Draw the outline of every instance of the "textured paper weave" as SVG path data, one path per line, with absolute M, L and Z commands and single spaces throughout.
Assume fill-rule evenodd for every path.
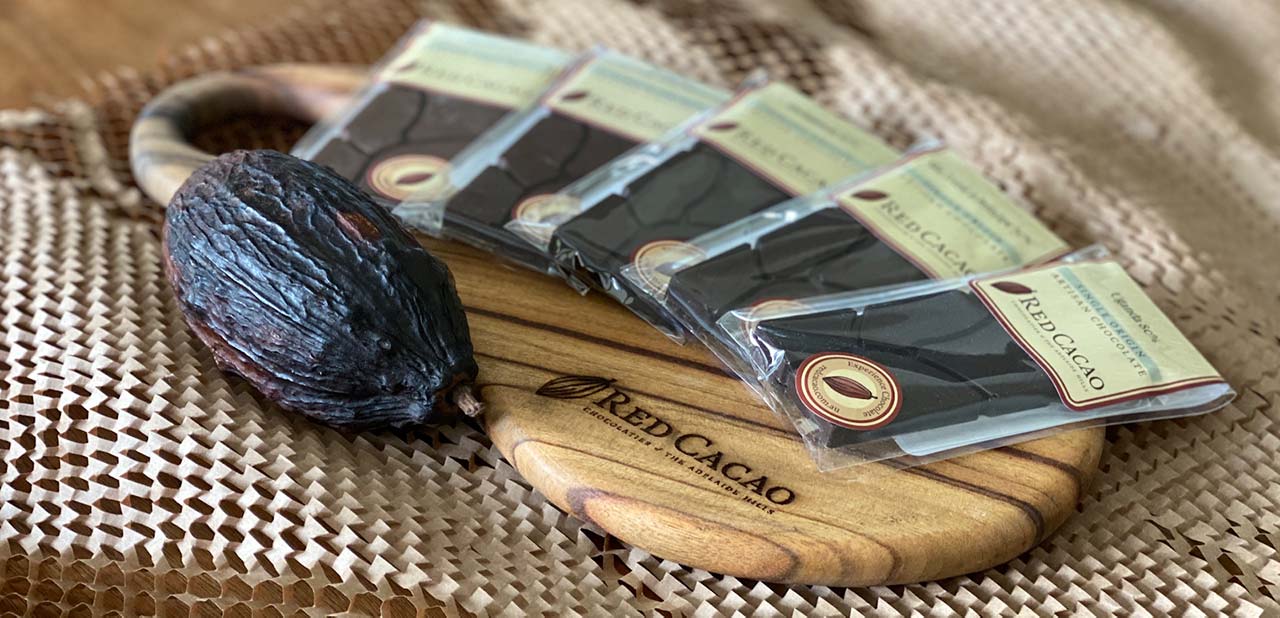
M 1183 613 L 1191 609 L 1249 615 L 1280 610 L 1280 447 L 1277 235 L 1280 225 L 1280 5 L 1268 2 L 907 0 L 785 2 L 569 0 L 481 0 L 416 4 L 381 0 L 359 3 L 324 2 L 256 29 L 213 38 L 176 55 L 159 71 L 108 75 L 83 99 L 40 110 L 0 111 L 0 323 L 4 396 L 0 406 L 0 613 L 293 614 L 415 615 L 415 606 L 441 606 L 444 613 L 718 614 L 927 613 Z M 127 131 L 139 107 L 167 83 L 207 70 L 278 61 L 371 62 L 419 15 L 443 18 L 576 50 L 598 41 L 715 83 L 730 84 L 763 65 L 902 148 L 926 134 L 946 139 L 1076 245 L 1099 240 L 1117 252 L 1158 303 L 1242 393 L 1236 404 L 1213 416 L 1112 429 L 1099 475 L 1073 518 L 1040 546 L 1007 566 L 935 583 L 858 589 L 768 585 L 694 571 L 624 546 L 557 510 L 520 479 L 480 432 L 465 426 L 415 434 L 344 436 L 282 413 L 218 374 L 207 351 L 186 331 L 161 273 L 157 206 L 133 188 L 126 161 Z M 286 123 L 242 121 L 202 137 L 205 148 L 287 147 L 302 129 Z

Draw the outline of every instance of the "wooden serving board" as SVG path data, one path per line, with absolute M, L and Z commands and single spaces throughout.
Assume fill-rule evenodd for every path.
M 451 265 L 466 309 L 480 365 L 488 434 L 524 477 L 555 504 L 628 543 L 677 562 L 711 571 L 762 580 L 850 586 L 928 580 L 976 571 L 1008 561 L 1040 542 L 1073 511 L 1100 458 L 1103 429 L 1073 432 L 900 472 L 875 465 L 829 473 L 818 473 L 798 436 L 700 346 L 678 346 L 612 301 L 598 294 L 582 297 L 552 278 L 498 266 L 491 256 L 451 243 L 426 240 L 425 245 Z
M 972 572 L 1008 561 L 1042 541 L 1073 511 L 1099 463 L 1104 430 L 1078 431 L 903 471 L 872 465 L 823 474 L 817 471 L 797 435 L 699 345 L 678 346 L 618 305 L 600 295 L 580 296 L 556 279 L 501 265 L 496 257 L 453 243 L 422 238 L 425 246 L 449 263 L 467 312 L 478 359 L 489 436 L 526 479 L 555 504 L 624 541 L 664 558 L 711 571 L 760 580 L 850 586 L 921 581 Z M 308 118 L 323 113 L 352 82 L 335 69 L 291 66 L 203 77 L 170 89 L 138 120 L 132 144 L 135 175 L 148 194 L 163 203 L 194 166 L 209 157 L 184 142 L 194 117 L 224 116 L 243 111 L 281 111 Z

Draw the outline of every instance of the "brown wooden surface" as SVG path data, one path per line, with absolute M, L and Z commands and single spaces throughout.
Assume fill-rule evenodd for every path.
M 167 89 L 148 102 L 135 121 L 129 139 L 130 163 L 139 187 L 158 203 L 166 203 L 194 168 L 214 157 L 188 143 L 187 127 L 236 120 L 246 114 L 285 116 L 310 124 L 340 111 L 353 91 L 364 82 L 366 70 L 363 66 L 306 64 L 278 64 L 264 67 L 253 67 L 234 72 L 211 72 L 186 80 Z
M 872 465 L 826 474 L 817 473 L 797 435 L 698 345 L 678 346 L 602 295 L 580 296 L 553 278 L 500 265 L 489 255 L 456 243 L 422 239 L 450 264 L 466 309 L 481 370 L 480 383 L 490 437 L 527 480 L 554 503 L 631 544 L 663 557 L 707 570 L 769 581 L 851 585 L 910 582 L 968 573 L 1008 561 L 1043 540 L 1073 511 L 1095 470 L 1103 444 L 1102 429 L 1075 432 L 899 472 Z M 185 166 L 199 164 L 179 128 L 192 109 L 209 105 L 297 113 L 298 96 L 282 96 L 276 89 L 296 89 L 299 74 L 331 88 L 346 83 L 312 67 L 308 72 L 280 64 L 264 73 L 207 75 L 174 86 L 156 99 L 135 124 L 132 162 L 141 186 L 156 200 L 164 203 Z M 546 387 L 572 375 L 596 379 L 596 388 L 563 389 L 550 397 Z M 269 77 L 278 73 L 295 75 L 294 80 Z M 763 477 L 754 487 L 743 482 Z
M 159 63 L 167 51 L 190 43 L 204 36 L 237 27 L 246 27 L 305 5 L 302 0 L 0 0 L 0 108 L 22 107 L 44 100 L 73 96 L 80 93 L 82 80 L 99 72 L 126 66 L 144 69 Z

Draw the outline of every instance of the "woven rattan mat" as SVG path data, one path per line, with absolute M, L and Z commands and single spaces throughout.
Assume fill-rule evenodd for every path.
M 0 511 L 1 612 L 219 613 L 414 614 L 413 606 L 438 605 L 447 613 L 601 613 L 641 612 L 779 614 L 845 612 L 1117 613 L 1266 612 L 1280 592 L 1280 478 L 1276 308 L 1280 122 L 1280 6 L 1273 3 L 1079 0 L 883 0 L 762 3 L 484 0 L 424 5 L 383 1 L 320 4 L 263 26 L 195 44 L 157 71 L 104 76 L 84 98 L 41 109 L 0 112 L 0 248 L 4 253 Z M 1120 254 L 1132 272 L 1243 394 L 1232 407 L 1209 417 L 1112 429 L 1098 478 L 1074 517 L 1038 548 L 1002 568 L 934 583 L 862 589 L 776 586 L 690 570 L 626 547 L 559 511 L 530 489 L 479 432 L 462 426 L 404 437 L 376 434 L 348 438 L 283 414 L 217 373 L 208 354 L 185 330 L 160 271 L 157 206 L 139 195 L 126 168 L 126 132 L 138 107 L 167 83 L 206 70 L 275 61 L 370 62 L 419 15 L 449 19 L 577 50 L 598 40 L 715 82 L 730 83 L 755 66 L 767 66 L 902 147 L 923 134 L 944 137 L 1077 244 L 1099 240 Z M 202 136 L 205 147 L 288 146 L 302 127 L 254 119 Z

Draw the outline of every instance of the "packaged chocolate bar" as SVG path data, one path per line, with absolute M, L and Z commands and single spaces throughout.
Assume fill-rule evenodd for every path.
M 751 347 L 758 385 L 772 407 L 793 421 L 822 469 L 882 460 L 906 467 L 969 451 L 1043 436 L 1050 432 L 1096 425 L 1169 418 L 1204 413 L 1220 408 L 1235 396 L 1230 386 L 1115 261 L 1084 256 L 1027 269 L 798 300 L 788 307 L 728 312 L 720 325 L 744 347 Z
M 739 374 L 750 376 L 731 340 L 716 323 L 727 310 L 748 307 L 785 307 L 800 298 L 925 280 L 999 271 L 1050 260 L 1064 254 L 1069 247 L 1022 207 L 1014 203 L 976 169 L 935 141 L 915 147 L 899 161 L 807 196 L 793 199 L 687 241 L 687 251 L 657 271 L 644 271 L 631 264 L 622 271 L 634 287 L 659 303 Z
M 650 296 L 640 291 L 622 272 L 630 268 L 640 280 L 663 278 L 669 263 L 691 255 L 689 240 L 736 220 L 853 175 L 894 161 L 900 155 L 887 145 L 787 85 L 752 76 L 732 100 L 705 115 L 684 130 L 628 154 L 564 192 L 577 209 L 549 216 L 518 217 L 512 229 L 547 248 L 560 267 L 585 286 L 597 287 L 608 292 L 654 326 L 677 339 L 684 335 L 680 325 Z
M 397 212 L 426 220 L 438 220 L 442 212 L 445 233 L 544 272 L 551 269 L 545 255 L 504 228 L 513 217 L 532 216 L 557 210 L 564 200 L 557 193 L 562 188 L 641 143 L 656 139 L 691 117 L 729 98 L 727 92 L 616 52 L 596 48 L 578 59 L 533 103 L 505 119 L 453 159 L 449 186 L 441 199 L 427 200 L 412 195 Z
M 653 298 L 723 358 L 720 348 L 727 340 L 716 323 L 728 310 L 758 305 L 785 305 L 795 299 L 897 284 L 1006 270 L 1057 258 L 1069 251 L 1068 245 L 954 152 L 933 141 L 916 147 L 895 163 L 809 195 L 789 200 L 687 241 L 681 254 L 654 271 L 631 263 L 621 271 L 635 288 Z M 725 360 L 735 367 L 732 350 Z
M 293 149 L 293 155 L 326 165 L 361 186 L 381 204 L 392 209 L 413 193 L 426 198 L 448 187 L 449 159 L 510 112 L 531 102 L 571 60 L 569 54 L 526 42 L 436 22 L 420 21 L 374 69 L 369 82 L 340 113 L 314 126 Z M 439 232 L 439 223 L 419 222 L 414 227 L 432 233 Z

